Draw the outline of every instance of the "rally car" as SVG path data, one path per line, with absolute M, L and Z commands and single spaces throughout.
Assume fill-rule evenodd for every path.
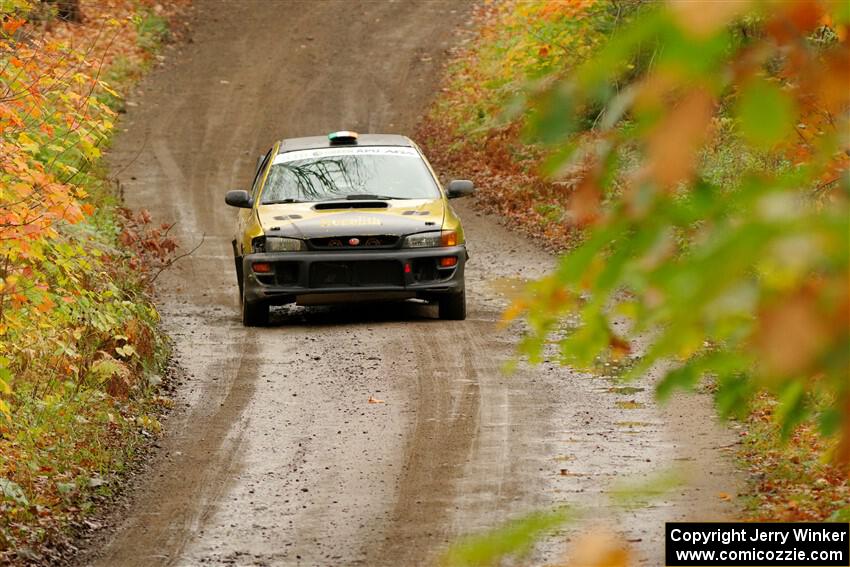
M 240 208 L 233 248 L 244 326 L 260 326 L 268 323 L 270 306 L 293 303 L 309 305 L 368 300 L 403 300 L 415 298 L 437 303 L 439 318 L 461 320 L 466 316 L 464 265 L 468 258 L 461 222 L 447 200 L 473 193 L 472 181 L 456 179 L 443 188 L 417 144 L 401 135 L 363 134 L 345 131 L 323 136 L 283 139 L 260 158 L 251 190 L 230 190 L 225 197 L 226 204 Z

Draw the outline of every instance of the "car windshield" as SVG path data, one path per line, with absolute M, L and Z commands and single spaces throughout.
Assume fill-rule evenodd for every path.
M 263 189 L 261 203 L 266 204 L 288 202 L 309 202 L 340 199 L 434 199 L 440 195 L 435 182 L 419 153 L 412 147 L 365 147 L 360 148 L 327 148 L 288 152 L 276 156 Z

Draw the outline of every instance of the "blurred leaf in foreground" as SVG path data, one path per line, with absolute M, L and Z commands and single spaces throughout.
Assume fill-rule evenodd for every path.
M 575 188 L 564 222 L 585 228 L 584 242 L 562 258 L 554 274 L 529 286 L 527 294 L 508 312 L 510 317 L 524 316 L 530 326 L 520 350 L 532 360 L 539 360 L 548 335 L 557 333 L 567 316 L 578 312 L 582 323 L 571 334 L 559 336 L 562 362 L 579 367 L 589 367 L 600 357 L 632 357 L 628 378 L 641 375 L 662 359 L 674 362 L 657 387 L 662 398 L 678 388 L 693 389 L 707 376 L 714 377 L 718 406 L 724 415 L 743 414 L 755 392 L 770 391 L 780 403 L 775 414 L 786 437 L 803 419 L 820 418 L 823 432 L 841 433 L 834 454 L 837 461 L 850 462 L 850 284 L 848 267 L 850 223 L 850 52 L 847 2 L 764 2 L 754 1 L 647 3 L 585 63 L 566 73 L 557 72 L 528 98 L 525 121 L 530 139 L 552 150 L 545 168 Z
M 453 545 L 444 556 L 440 564 L 444 567 L 484 567 L 498 565 L 501 560 L 507 557 L 522 558 L 530 551 L 538 540 L 574 519 L 574 515 L 568 508 L 549 512 L 536 512 L 484 534 L 466 537 Z

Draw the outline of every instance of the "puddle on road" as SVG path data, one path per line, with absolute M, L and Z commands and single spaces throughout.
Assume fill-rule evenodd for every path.
M 634 366 L 639 358 L 628 356 L 618 360 L 599 360 L 595 365 L 596 374 L 603 376 L 612 380 L 622 382 L 621 378 Z
M 658 425 L 652 422 L 634 421 L 621 421 L 615 423 L 616 426 L 621 427 L 627 428 L 650 427 Z
M 514 301 L 522 296 L 526 286 L 531 280 L 519 277 L 501 277 L 490 280 L 487 282 L 490 288 L 497 293 L 510 301 Z
M 628 400 L 626 401 L 617 401 L 615 405 L 620 409 L 631 410 L 642 409 L 646 407 L 646 404 L 632 400 Z
M 624 386 L 622 387 L 613 387 L 607 388 L 606 392 L 621 395 L 633 395 L 640 392 L 642 392 L 646 389 L 641 387 Z

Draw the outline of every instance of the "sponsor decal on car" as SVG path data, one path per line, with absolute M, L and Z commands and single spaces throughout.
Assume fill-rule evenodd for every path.
M 320 226 L 325 227 L 354 226 L 379 226 L 383 224 L 379 218 L 367 216 L 347 216 L 343 218 L 324 218 L 320 220 Z
M 372 147 L 337 147 L 303 150 L 299 150 L 283 153 L 276 156 L 273 163 L 278 164 L 307 159 L 326 157 L 361 155 L 389 155 L 403 157 L 419 158 L 420 156 L 414 148 L 408 147 L 387 147 L 376 146 Z

